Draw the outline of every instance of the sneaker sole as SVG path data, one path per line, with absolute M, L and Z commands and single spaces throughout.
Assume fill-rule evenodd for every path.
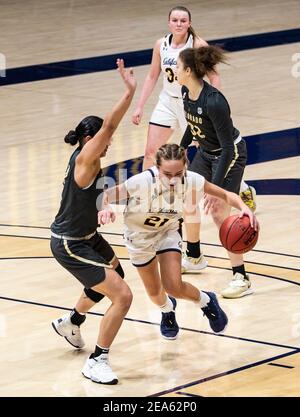
M 162 338 L 164 338 L 166 340 L 176 340 L 178 337 L 178 333 L 176 336 L 172 337 L 167 337 L 161 334 Z
M 233 295 L 234 296 L 229 296 L 221 294 L 222 297 L 226 299 L 232 299 L 241 298 L 245 296 L 250 295 L 254 293 L 254 290 L 250 289 L 247 289 L 249 290 L 245 291 L 242 293 L 235 296 Z
M 118 379 L 113 379 L 112 381 L 106 382 L 96 381 L 91 378 L 92 377 L 86 376 L 82 371 L 82 375 L 87 379 L 88 379 L 93 382 L 96 383 L 104 385 L 114 385 L 118 384 Z
M 226 329 L 228 326 L 228 320 L 227 323 L 224 328 L 224 329 L 218 332 L 217 332 L 213 330 L 212 330 L 214 334 L 222 335 L 226 330 Z
M 66 336 L 64 336 L 58 332 L 58 331 L 53 321 L 52 324 L 51 322 L 53 328 L 58 335 L 65 338 L 66 341 L 74 347 L 78 349 L 80 349 L 84 347 L 84 345 L 80 346 L 77 346 L 72 343 L 68 340 Z
M 206 265 L 201 267 L 201 268 L 194 269 L 186 268 L 182 266 L 181 268 L 181 272 L 182 274 L 187 273 L 193 273 L 201 271 L 207 267 L 208 265 L 208 263 L 206 263 Z

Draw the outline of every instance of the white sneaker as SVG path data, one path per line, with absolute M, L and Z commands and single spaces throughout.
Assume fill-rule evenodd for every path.
M 118 383 L 118 378 L 115 374 L 110 367 L 108 359 L 108 355 L 103 353 L 96 358 L 88 358 L 82 370 L 82 374 L 87 378 L 92 380 L 94 382 L 102 384 L 114 385 Z
M 63 337 L 73 346 L 77 348 L 83 348 L 85 344 L 81 336 L 80 329 L 80 327 L 73 324 L 72 323 L 70 319 L 70 315 L 68 314 L 64 316 L 53 321 L 52 320 L 52 325 L 54 329 L 59 335 Z
M 243 274 L 236 272 L 238 273 L 235 273 L 232 280 L 229 284 L 227 288 L 224 289 L 221 293 L 222 297 L 227 298 L 239 298 L 253 293 L 253 290 L 249 287 L 251 287 L 251 283 L 247 274 L 247 279 L 245 278 Z
M 185 254 L 182 255 L 182 259 L 181 272 L 184 273 L 190 271 L 198 271 L 203 269 L 207 267 L 208 263 L 202 253 L 199 258 L 195 258 L 189 257 Z

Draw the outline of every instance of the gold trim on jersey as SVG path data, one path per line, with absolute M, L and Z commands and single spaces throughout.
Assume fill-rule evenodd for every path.
M 238 149 L 237 144 L 234 144 L 234 158 L 230 164 L 224 178 L 226 178 L 229 172 L 235 164 L 237 160 L 239 157 Z

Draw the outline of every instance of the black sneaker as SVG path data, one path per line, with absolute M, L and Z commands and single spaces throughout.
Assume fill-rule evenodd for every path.
M 228 323 L 228 319 L 226 314 L 225 313 L 221 308 L 219 305 L 217 298 L 215 294 L 211 292 L 204 292 L 209 296 L 210 300 L 210 301 L 207 306 L 202 308 L 204 315 L 208 318 L 211 329 L 216 333 L 222 332 L 226 327 Z
M 179 327 L 176 321 L 175 313 L 176 312 L 172 311 L 167 313 L 162 313 L 162 317 L 160 327 L 161 335 L 166 339 L 172 340 L 176 339 L 179 331 Z M 177 303 L 175 298 L 169 296 L 170 300 L 171 300 L 173 305 L 173 308 L 175 311 Z

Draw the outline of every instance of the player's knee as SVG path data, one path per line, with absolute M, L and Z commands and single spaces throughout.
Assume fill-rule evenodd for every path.
M 162 290 L 161 286 L 159 285 L 157 286 L 148 287 L 146 288 L 147 294 L 151 297 L 157 297 L 161 294 Z
M 166 287 L 165 285 L 165 290 L 167 293 L 169 295 L 175 298 L 180 298 L 182 293 L 182 287 L 179 285 L 167 285 Z
M 97 303 L 103 299 L 104 297 L 104 295 L 100 293 L 89 288 L 84 288 L 84 291 L 87 297 L 92 301 L 96 303 Z
M 122 289 L 119 294 L 118 301 L 119 307 L 123 310 L 121 311 L 127 312 L 129 309 L 131 305 L 133 298 L 133 297 L 132 293 L 130 289 L 126 284 L 126 287 L 122 288 Z
M 115 271 L 119 274 L 122 279 L 124 279 L 125 275 L 124 271 L 121 264 L 119 263 L 117 267 L 116 266 Z

